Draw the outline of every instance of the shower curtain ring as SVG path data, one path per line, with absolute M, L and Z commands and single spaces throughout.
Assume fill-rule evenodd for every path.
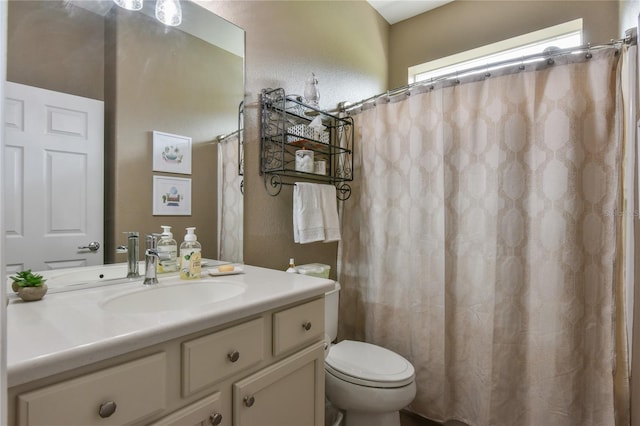
M 591 45 L 589 42 L 587 45 L 587 52 L 585 56 L 587 60 L 592 58 L 592 54 L 590 48 L 591 50 Z

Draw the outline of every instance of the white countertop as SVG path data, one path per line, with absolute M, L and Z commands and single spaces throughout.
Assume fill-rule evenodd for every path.
M 238 283 L 247 287 L 244 293 L 227 300 L 212 303 L 198 302 L 199 306 L 186 309 L 144 313 L 116 313 L 105 310 L 100 306 L 104 301 L 120 294 L 141 289 L 142 281 L 130 282 L 66 292 L 47 294 L 41 301 L 31 302 L 12 301 L 7 308 L 7 370 L 9 387 L 18 385 L 116 356 L 256 314 L 285 305 L 323 294 L 333 288 L 334 281 L 257 267 L 242 265 L 243 274 L 212 277 L 207 276 L 213 286 L 217 282 Z M 175 277 L 160 277 L 158 286 L 181 285 L 188 291 L 188 285 L 199 281 L 182 281 L 176 284 L 168 284 L 169 280 L 175 281 Z

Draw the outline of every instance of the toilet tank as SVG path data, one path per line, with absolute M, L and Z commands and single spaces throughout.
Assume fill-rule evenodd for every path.
M 339 292 L 341 288 L 340 284 L 336 280 L 334 289 L 325 293 L 325 333 L 329 336 L 331 341 L 333 341 L 337 338 L 338 322 L 339 298 Z

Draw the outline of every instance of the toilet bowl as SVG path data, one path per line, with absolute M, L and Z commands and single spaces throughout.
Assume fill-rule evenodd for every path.
M 414 399 L 416 392 L 414 367 L 408 360 L 390 350 L 369 343 L 345 340 L 330 346 L 325 361 L 325 391 L 327 399 L 336 407 L 344 411 L 345 415 L 344 426 L 400 426 L 399 410 L 407 406 Z M 325 325 L 329 340 L 334 341 L 337 334 L 338 293 L 341 285 L 337 282 L 335 289 L 325 295 Z

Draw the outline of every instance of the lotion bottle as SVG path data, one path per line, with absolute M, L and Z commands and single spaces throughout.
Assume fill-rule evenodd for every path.
M 196 228 L 193 227 L 186 228 L 187 233 L 184 238 L 183 242 L 180 246 L 180 278 L 187 280 L 200 278 L 201 270 L 201 244 L 197 241 L 197 237 L 194 232 Z
M 171 232 L 171 226 L 162 225 L 163 231 L 157 244 L 157 249 L 160 254 L 161 252 L 161 258 L 158 263 L 158 273 L 178 272 L 178 249 L 176 241 L 173 239 L 173 235 Z M 165 260 L 161 259 L 165 257 Z
M 298 272 L 295 265 L 294 258 L 290 258 L 288 267 L 286 270 L 287 273 L 298 273 Z

